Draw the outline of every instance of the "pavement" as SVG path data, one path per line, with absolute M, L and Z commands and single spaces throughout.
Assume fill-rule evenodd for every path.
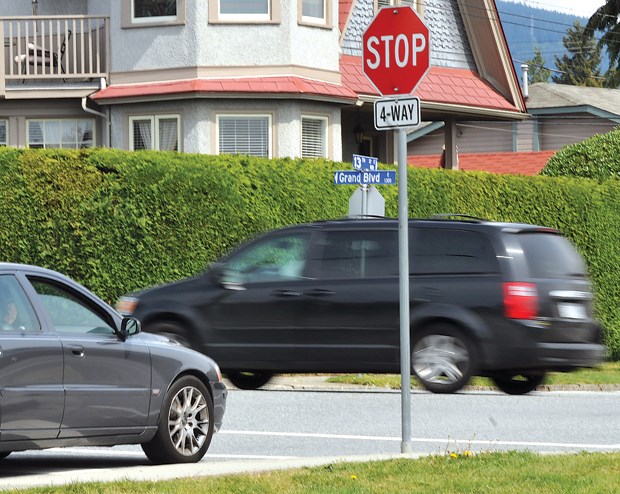
M 180 478 L 225 475 L 321 466 L 332 464 L 350 462 L 363 462 L 385 460 L 395 458 L 419 458 L 420 454 L 387 454 L 375 455 L 332 457 L 304 457 L 289 459 L 261 460 L 211 461 L 207 459 L 195 464 L 160 465 L 143 465 L 119 468 L 92 468 L 72 469 L 50 473 L 30 474 L 15 476 L 3 476 L 0 480 L 0 491 L 11 489 L 21 489 L 45 486 L 50 487 L 86 482 L 139 481 L 159 481 Z M 327 382 L 329 375 L 285 375 L 276 377 L 263 388 L 274 390 L 301 390 L 331 392 L 369 392 L 400 393 L 400 390 L 361 385 L 333 383 Z M 620 385 L 544 386 L 539 387 L 540 391 L 569 390 L 620 391 Z M 233 385 L 227 382 L 228 389 L 235 389 Z M 489 388 L 469 388 L 473 389 L 491 389 Z

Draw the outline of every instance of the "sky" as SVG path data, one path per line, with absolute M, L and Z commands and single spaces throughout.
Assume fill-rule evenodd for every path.
M 533 7 L 549 10 L 553 10 L 578 16 L 589 17 L 601 6 L 605 4 L 605 0 L 507 0 L 516 3 L 524 3 Z

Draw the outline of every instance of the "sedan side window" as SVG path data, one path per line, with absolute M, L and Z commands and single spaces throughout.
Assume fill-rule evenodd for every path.
M 94 311 L 76 294 L 63 287 L 48 280 L 36 279 L 29 280 L 39 295 L 42 303 L 48 313 L 57 332 L 65 334 L 115 334 L 114 328 Z
M 225 265 L 224 276 L 224 282 L 231 283 L 244 283 L 278 281 L 302 278 L 304 270 L 306 252 L 310 234 L 294 234 L 280 236 L 275 238 L 271 237 L 252 245 L 228 260 Z
M 3 331 L 37 333 L 41 331 L 41 326 L 36 316 L 33 308 L 28 298 L 14 275 L 2 275 L 0 278 L 0 329 Z

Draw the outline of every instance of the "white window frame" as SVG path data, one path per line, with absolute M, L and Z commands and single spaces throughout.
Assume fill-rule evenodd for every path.
M 280 23 L 280 0 L 267 0 L 267 13 L 255 14 L 249 13 L 227 14 L 222 14 L 220 11 L 220 0 L 208 0 L 208 7 L 209 23 L 224 23 L 235 24 L 258 23 L 256 24 L 267 23 Z
M 77 122 L 82 121 L 87 121 L 91 122 L 92 136 L 90 140 L 93 144 L 88 147 L 94 147 L 97 145 L 96 134 L 96 123 L 94 119 L 88 118 L 29 118 L 26 122 L 26 141 L 27 147 L 31 148 L 30 137 L 30 126 L 35 122 L 43 124 L 42 129 L 42 136 L 43 138 L 42 149 L 48 149 L 49 144 L 46 140 L 45 124 L 51 122 L 57 122 L 60 124 L 62 133 L 62 122 L 73 121 Z M 76 147 L 62 147 L 62 134 L 61 132 L 61 142 L 59 143 L 59 147 L 54 147 L 54 149 L 82 149 L 79 142 L 75 141 Z
M 302 158 L 329 158 L 329 119 L 327 116 L 307 115 L 301 115 L 300 124 L 300 154 Z M 318 156 L 309 156 L 304 154 L 304 120 L 309 120 L 321 123 L 322 155 Z
M 5 134 L 5 139 L 4 141 L 0 141 L 0 146 L 8 146 L 9 140 L 9 123 L 8 119 L 0 119 L 0 125 L 4 124 Z
M 122 5 L 121 24 L 123 28 L 142 27 L 147 27 L 163 25 L 174 25 L 185 24 L 185 0 L 176 0 L 176 15 L 174 16 L 137 17 L 134 16 L 135 8 L 134 0 L 124 0 Z
M 375 6 L 375 13 L 381 8 L 387 6 L 405 6 L 409 5 L 413 7 L 418 13 L 419 11 L 418 0 L 374 0 Z
M 323 6 L 323 17 L 303 16 L 303 5 L 305 0 L 298 0 L 298 23 L 300 24 L 320 26 L 326 27 L 331 27 L 331 16 L 332 0 L 322 0 Z
M 177 123 L 177 152 L 181 152 L 182 148 L 181 133 L 181 116 L 178 114 L 160 114 L 154 115 L 133 115 L 128 117 L 129 127 L 129 151 L 135 151 L 134 146 L 135 139 L 134 130 L 134 121 L 149 121 L 151 126 L 151 139 L 150 146 L 145 149 L 147 150 L 160 150 L 159 133 L 159 124 L 160 120 L 168 120 L 175 119 Z M 164 150 L 167 151 L 174 151 L 172 150 Z
M 216 154 L 224 154 L 220 149 L 220 140 L 221 120 L 226 118 L 247 119 L 253 119 L 257 120 L 262 119 L 267 119 L 267 126 L 268 134 L 267 138 L 268 148 L 267 158 L 271 159 L 273 156 L 273 118 L 272 114 L 266 113 L 224 113 L 216 115 Z

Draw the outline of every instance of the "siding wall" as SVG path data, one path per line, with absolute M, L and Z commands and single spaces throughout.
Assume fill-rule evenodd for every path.
M 596 134 L 606 133 L 612 130 L 617 124 L 608 120 L 595 117 L 589 114 L 567 114 L 560 117 L 539 117 L 539 122 L 540 142 L 541 150 L 554 150 L 573 143 L 581 141 Z
M 457 135 L 456 142 L 459 153 L 502 152 L 513 152 L 513 124 L 501 122 L 468 122 L 457 126 Z M 444 129 L 442 128 L 409 143 L 407 152 L 411 155 L 441 154 L 444 143 Z

